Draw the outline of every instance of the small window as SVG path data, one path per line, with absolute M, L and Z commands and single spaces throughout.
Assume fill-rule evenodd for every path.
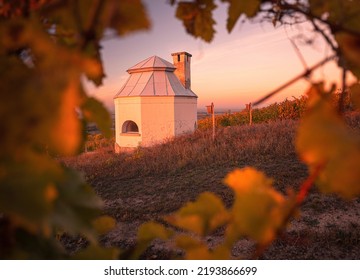
M 177 59 L 179 63 L 180 61 L 180 55 L 177 55 Z
M 139 133 L 139 130 L 137 124 L 134 122 L 129 120 L 125 122 L 124 123 L 122 126 L 122 133 Z

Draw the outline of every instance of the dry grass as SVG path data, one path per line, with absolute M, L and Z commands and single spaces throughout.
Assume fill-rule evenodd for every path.
M 229 207 L 232 202 L 232 191 L 221 182 L 227 173 L 237 167 L 253 166 L 261 170 L 274 179 L 276 188 L 281 192 L 290 186 L 296 190 L 307 175 L 307 169 L 298 159 L 294 149 L 294 138 L 298 122 L 288 120 L 277 122 L 247 126 L 222 128 L 218 130 L 216 142 L 212 142 L 210 131 L 200 132 L 190 135 L 176 138 L 169 142 L 152 148 L 140 148 L 132 153 L 114 154 L 111 149 L 105 149 L 62 160 L 65 164 L 83 172 L 85 176 L 105 202 L 105 212 L 117 219 L 118 225 L 116 229 L 105 236 L 103 242 L 107 245 L 126 247 L 132 246 L 136 239 L 136 229 L 142 223 L 150 219 L 159 220 L 163 216 L 176 210 L 187 202 L 196 198 L 201 192 L 210 191 L 219 195 Z M 292 225 L 282 238 L 276 242 L 265 254 L 263 258 L 276 259 L 315 259 L 319 258 L 332 259 L 360 258 L 360 234 L 357 230 L 360 226 L 360 200 L 345 202 L 333 196 L 324 196 L 313 190 L 305 201 L 300 218 L 292 222 Z M 148 258 L 169 258 L 173 252 L 162 245 L 156 244 L 143 257 Z M 234 249 L 234 256 L 245 256 L 252 250 L 254 243 L 244 239 Z M 348 119 L 350 126 L 357 130 L 360 128 L 360 114 L 349 114 Z M 221 237 L 216 235 L 209 237 L 209 244 L 217 242 Z M 323 252 L 319 252 L 323 248 L 327 249 Z
M 294 152 L 293 146 L 294 130 L 297 123 L 293 121 L 285 121 L 281 122 L 275 122 L 270 125 L 266 124 L 262 124 L 251 126 L 240 126 L 224 128 L 219 128 L 217 131 L 216 141 L 212 141 L 210 131 L 198 131 L 191 135 L 182 136 L 164 144 L 149 148 L 139 148 L 131 153 L 115 154 L 109 149 L 100 149 L 96 152 L 83 154 L 77 157 L 64 159 L 65 163 L 83 171 L 88 175 L 90 180 L 97 178 L 99 180 L 102 174 L 111 175 L 119 179 L 132 178 L 138 176 L 173 174 L 178 172 L 183 169 L 188 169 L 211 165 L 227 164 L 242 165 L 249 161 L 260 160 L 271 157 L 285 157 Z

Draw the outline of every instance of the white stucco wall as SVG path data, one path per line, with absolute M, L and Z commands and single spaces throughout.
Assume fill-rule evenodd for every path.
M 125 98 L 117 98 L 114 100 L 115 106 L 115 138 L 117 144 L 121 147 L 136 147 L 140 145 L 142 141 L 141 111 L 140 97 L 129 97 Z M 128 119 L 136 123 L 139 129 L 139 134 L 122 134 L 122 126 Z
M 185 133 L 194 132 L 197 119 L 197 98 L 174 96 L 141 96 L 136 97 L 119 97 L 114 100 L 115 106 L 115 118 L 116 140 L 117 145 L 121 147 L 136 147 L 140 145 L 146 147 L 161 143 L 181 134 Z M 124 134 L 121 132 L 123 123 L 129 120 L 134 121 L 138 126 L 139 130 L 139 134 Z
M 175 136 L 195 131 L 197 124 L 197 98 L 185 97 L 176 97 L 174 103 L 175 128 Z
M 171 138 L 175 136 L 174 127 L 174 97 L 168 96 L 143 96 L 141 102 L 142 107 L 141 107 L 143 135 L 142 146 L 149 146 L 160 143 L 166 140 Z

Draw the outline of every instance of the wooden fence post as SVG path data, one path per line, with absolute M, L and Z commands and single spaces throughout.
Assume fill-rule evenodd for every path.
M 207 111 L 208 114 L 212 114 L 212 138 L 214 142 L 215 140 L 215 117 L 214 106 L 214 102 L 213 104 L 212 102 L 210 106 L 206 106 L 207 110 Z
M 252 105 L 250 101 L 249 106 L 249 124 L 252 125 Z
M 252 125 L 252 106 L 251 102 L 248 104 L 244 104 L 246 105 L 246 109 L 249 113 L 249 125 Z

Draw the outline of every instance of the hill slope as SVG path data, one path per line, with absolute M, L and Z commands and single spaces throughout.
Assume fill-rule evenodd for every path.
M 161 220 L 161 217 L 178 209 L 187 202 L 196 198 L 201 192 L 210 191 L 220 195 L 228 206 L 232 204 L 232 191 L 222 184 L 222 180 L 228 172 L 238 167 L 253 166 L 263 171 L 270 177 L 274 178 L 276 187 L 284 193 L 288 187 L 297 189 L 307 174 L 306 168 L 297 158 L 293 144 L 297 122 L 289 120 L 263 124 L 222 128 L 217 131 L 217 140 L 212 142 L 209 130 L 177 138 L 167 143 L 151 148 L 139 149 L 132 153 L 118 155 L 106 150 L 81 155 L 77 157 L 64 159 L 64 163 L 82 171 L 88 180 L 105 202 L 105 212 L 117 219 L 118 227 L 103 238 L 104 244 L 126 248 L 135 244 L 137 227 L 142 223 L 149 220 Z M 303 205 L 301 216 L 293 222 L 283 237 L 274 244 L 265 254 L 264 258 L 277 259 L 360 259 L 360 200 L 345 202 L 333 196 L 324 196 L 313 190 Z M 171 258 L 174 253 L 172 249 L 156 242 L 145 254 L 143 258 Z M 238 243 L 233 252 L 234 256 L 248 256 L 254 245 L 251 241 L 244 239 Z M 357 114 L 349 119 L 352 126 L 358 130 L 360 119 Z M 210 244 L 215 244 L 221 237 L 221 233 L 217 233 L 207 239 Z

